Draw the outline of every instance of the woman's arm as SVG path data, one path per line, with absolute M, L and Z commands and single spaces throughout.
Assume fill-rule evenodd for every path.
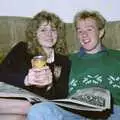
M 11 49 L 11 50 L 7 55 L 1 64 L 0 69 L 0 81 L 3 81 L 10 84 L 17 86 L 22 86 L 23 88 L 24 84 L 24 79 L 29 67 L 30 67 L 29 63 L 27 63 L 28 59 L 27 54 L 27 44 L 23 42 L 19 42 L 16 46 Z
M 48 91 L 44 92 L 44 96 L 49 99 L 54 99 L 63 98 L 67 97 L 68 93 L 68 86 L 69 76 L 71 63 L 69 59 L 68 58 L 64 56 L 64 58 L 60 59 L 59 59 L 58 63 L 59 61 L 59 67 L 61 64 L 61 73 L 59 78 L 57 80 L 54 75 L 54 79 L 53 86 Z

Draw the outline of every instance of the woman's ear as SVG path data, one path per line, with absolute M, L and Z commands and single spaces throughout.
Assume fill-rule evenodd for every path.
M 100 39 L 104 36 L 105 30 L 104 28 L 100 30 L 99 33 L 99 37 Z

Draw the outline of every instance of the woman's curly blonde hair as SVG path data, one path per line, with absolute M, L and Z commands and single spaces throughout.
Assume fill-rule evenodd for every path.
M 65 34 L 64 29 L 65 29 L 64 24 L 58 16 L 53 13 L 52 13 L 45 11 L 41 11 L 41 12 L 35 15 L 30 21 L 28 25 L 26 30 L 26 34 L 28 46 L 28 51 L 32 54 L 34 55 L 39 54 L 45 54 L 41 46 L 40 47 L 40 43 L 39 45 L 37 39 L 37 35 L 36 33 L 41 23 L 45 21 L 53 23 L 52 24 L 57 30 L 58 35 L 58 39 L 57 42 L 54 47 L 56 53 L 65 54 L 67 54 L 67 50 L 66 43 L 64 38 Z

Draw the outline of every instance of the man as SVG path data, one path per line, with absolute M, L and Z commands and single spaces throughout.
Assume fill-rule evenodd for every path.
M 74 22 L 75 24 L 76 29 L 77 37 L 80 42 L 82 46 L 82 54 L 79 52 L 72 55 L 71 56 L 72 65 L 69 83 L 69 94 L 71 95 L 77 91 L 77 90 L 89 87 L 96 86 L 103 87 L 111 91 L 113 98 L 113 104 L 114 102 L 113 110 L 113 114 L 111 114 L 108 118 L 108 120 L 118 120 L 120 116 L 120 87 L 120 52 L 118 51 L 106 49 L 102 44 L 102 38 L 104 35 L 105 31 L 104 29 L 106 20 L 97 12 L 96 12 L 83 11 L 77 14 L 76 14 Z M 41 104 L 37 104 L 33 107 L 28 115 L 28 118 L 30 118 L 33 114 L 37 116 L 38 116 L 38 114 L 43 117 L 42 110 L 46 112 L 46 118 L 44 114 L 44 120 L 49 120 L 53 118 L 51 117 L 52 115 L 54 120 L 64 120 L 62 119 L 69 120 L 84 120 L 88 118 L 82 117 L 80 117 L 82 116 L 65 111 L 51 103 L 39 103 Z M 37 113 L 37 110 L 40 111 Z M 47 118 L 50 116 L 51 118 Z M 31 119 L 29 119 L 29 120 L 33 120 Z M 34 119 L 37 120 L 39 119 Z

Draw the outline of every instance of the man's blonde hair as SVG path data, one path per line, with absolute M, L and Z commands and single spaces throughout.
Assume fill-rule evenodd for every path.
M 97 24 L 99 30 L 103 29 L 105 27 L 106 21 L 104 17 L 97 11 L 89 11 L 85 10 L 80 12 L 79 12 L 75 15 L 74 20 L 75 27 L 77 27 L 77 22 L 82 19 L 84 19 L 91 18 L 95 20 Z

